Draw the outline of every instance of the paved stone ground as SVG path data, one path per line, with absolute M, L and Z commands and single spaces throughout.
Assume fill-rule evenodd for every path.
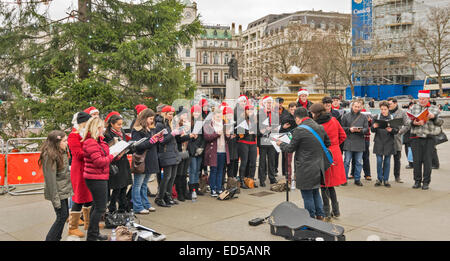
M 441 165 L 439 170 L 433 170 L 430 190 L 426 191 L 412 189 L 413 182 L 412 171 L 405 169 L 406 157 L 402 154 L 402 164 L 401 175 L 405 183 L 399 184 L 392 181 L 392 188 L 374 187 L 375 181 L 363 181 L 364 187 L 357 187 L 351 182 L 347 187 L 338 187 L 337 192 L 341 210 L 341 217 L 332 222 L 344 227 L 347 241 L 364 241 L 370 235 L 377 235 L 383 240 L 395 241 L 416 240 L 422 241 L 435 240 L 450 240 L 450 163 L 450 142 L 437 146 Z M 248 225 L 249 219 L 268 216 L 276 205 L 285 200 L 285 193 L 276 193 L 261 197 L 250 195 L 257 192 L 270 191 L 268 187 L 249 190 L 243 190 L 237 199 L 226 201 L 219 201 L 209 196 L 201 196 L 196 203 L 187 201 L 171 208 L 157 208 L 156 212 L 139 216 L 141 224 L 152 228 L 166 235 L 169 241 L 197 241 L 201 240 L 238 241 L 267 241 L 272 240 L 283 241 L 284 239 L 270 234 L 270 228 L 267 223 L 254 228 Z M 42 194 L 38 195 L 18 196 L 0 195 L 0 241 L 40 241 L 44 239 L 55 217 L 53 209 L 49 201 L 44 200 Z M 303 203 L 299 191 L 296 190 L 290 194 L 291 201 L 302 207 Z M 371 163 L 372 177 L 376 179 L 376 167 L 375 156 L 371 153 Z M 156 181 L 150 183 L 152 191 L 156 191 Z M 67 239 L 67 225 L 62 238 Z M 110 233 L 106 229 L 103 233 Z M 391 181 L 393 176 L 391 171 Z

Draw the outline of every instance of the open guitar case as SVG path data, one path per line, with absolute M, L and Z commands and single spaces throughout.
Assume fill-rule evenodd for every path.
M 286 201 L 278 205 L 272 212 L 268 218 L 268 222 L 270 225 L 271 234 L 284 237 L 289 240 L 300 241 L 314 241 L 318 238 L 323 238 L 324 241 L 345 241 L 344 228 L 340 226 L 330 223 L 311 218 L 309 212 L 306 210 L 298 207 L 289 201 L 289 186 L 287 181 L 286 183 Z

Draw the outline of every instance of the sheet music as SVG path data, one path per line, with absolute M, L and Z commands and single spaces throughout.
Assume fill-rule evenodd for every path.
M 272 140 L 270 141 L 273 146 L 278 153 L 282 152 L 281 151 L 280 147 L 278 146 L 274 140 Z
M 249 130 L 249 127 L 246 121 L 245 120 L 241 122 L 236 128 L 240 128 L 238 127 L 243 128 L 245 128 L 243 129 Z
M 110 147 L 110 154 L 114 154 L 115 153 L 119 154 L 125 150 L 129 147 L 129 143 L 125 141 L 121 141 Z

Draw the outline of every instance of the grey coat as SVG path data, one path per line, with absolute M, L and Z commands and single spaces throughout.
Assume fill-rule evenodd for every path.
M 365 152 L 365 140 L 364 133 L 368 132 L 369 129 L 367 116 L 360 112 L 356 114 L 352 111 L 344 115 L 343 115 L 341 123 L 342 127 L 346 133 L 347 137 L 344 143 L 344 148 L 343 146 L 344 151 L 361 152 Z M 360 132 L 356 132 L 354 133 L 350 132 L 350 127 L 361 127 L 364 129 Z
M 397 152 L 402 150 L 402 139 L 404 134 L 409 130 L 410 120 L 405 111 L 398 107 L 397 106 L 397 110 L 391 112 L 395 119 L 396 118 L 402 118 L 403 120 L 403 127 L 399 129 L 399 133 L 394 136 L 395 147 L 395 151 Z
M 322 176 L 325 174 L 324 161 L 325 154 L 319 142 L 313 134 L 307 130 L 302 128 L 295 128 L 292 132 L 292 139 L 290 143 L 282 143 L 280 147 L 282 151 L 290 153 L 295 152 L 294 163 L 295 161 L 295 167 L 296 187 L 301 190 L 308 190 L 320 188 Z M 316 131 L 328 148 L 331 144 L 329 138 L 324 130 L 323 126 L 319 125 L 311 119 L 307 119 L 302 124 L 307 125 Z
M 67 154 L 64 154 L 63 159 L 64 163 L 64 167 L 62 171 L 57 172 L 56 162 L 48 159 L 44 159 L 42 163 L 42 168 L 44 176 L 45 185 L 44 186 L 44 198 L 51 201 L 54 208 L 58 209 L 61 208 L 61 200 L 67 199 L 73 195 L 73 191 L 70 176 L 70 172 L 68 162 L 68 158 Z

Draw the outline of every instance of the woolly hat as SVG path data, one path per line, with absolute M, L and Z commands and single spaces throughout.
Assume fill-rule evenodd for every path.
M 86 109 L 85 108 L 84 112 L 90 115 L 94 114 L 95 113 L 99 113 L 99 110 L 94 107 L 90 107 Z
M 419 90 L 418 97 L 421 98 L 430 98 L 430 90 Z
M 223 115 L 232 114 L 234 114 L 233 109 L 231 107 L 227 106 L 223 108 Z
M 87 113 L 83 111 L 84 112 L 79 112 L 77 115 L 77 124 L 80 124 L 84 122 L 87 122 L 92 116 Z
M 106 115 L 105 122 L 108 122 L 109 118 L 114 115 L 116 115 L 121 116 L 119 112 L 115 111 L 110 112 L 107 116 Z
M 161 112 L 175 112 L 175 108 L 171 106 L 167 105 L 164 107 L 163 107 Z
M 299 89 L 298 93 L 298 97 L 299 96 L 304 94 L 308 96 L 309 94 L 307 90 L 305 89 Z
M 144 110 L 148 108 L 147 106 L 142 104 L 137 104 L 139 105 L 136 105 L 135 109 L 138 115 Z
M 196 104 L 197 105 L 192 106 L 191 109 L 191 114 L 195 112 L 193 111 L 202 112 L 202 110 L 201 106 Z

